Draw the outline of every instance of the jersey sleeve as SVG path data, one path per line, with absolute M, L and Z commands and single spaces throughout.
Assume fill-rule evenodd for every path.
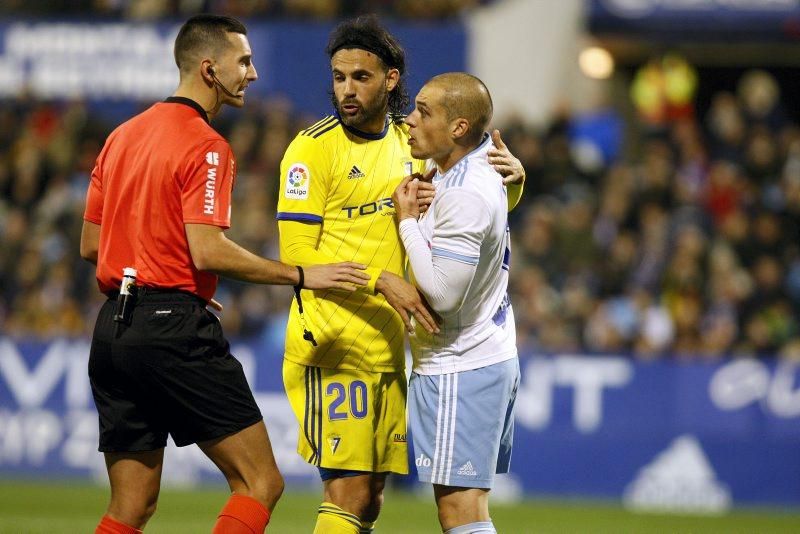
M 484 201 L 477 195 L 462 189 L 455 189 L 442 192 L 435 209 L 436 221 L 430 245 L 425 243 L 416 220 L 404 220 L 400 225 L 400 232 L 417 285 L 436 312 L 446 314 L 457 312 L 462 306 L 480 260 L 480 247 L 491 222 L 490 212 Z
M 230 227 L 232 189 L 235 178 L 235 163 L 231 149 L 227 142 L 221 139 L 216 139 L 199 145 L 185 166 L 181 182 L 181 200 L 184 223 L 193 223 L 213 225 L 226 229 Z
M 477 265 L 480 255 L 480 247 L 491 223 L 490 211 L 484 200 L 479 195 L 464 188 L 453 188 L 438 193 L 441 197 L 435 207 L 436 222 L 431 243 L 431 252 L 434 258 L 438 256 L 448 258 L 468 264 Z
M 318 223 L 322 223 L 331 180 L 330 172 L 331 162 L 325 150 L 324 142 L 315 138 L 301 134 L 293 140 L 287 150 L 281 163 L 279 187 L 276 218 L 279 220 Z
M 518 204 L 521 198 L 523 192 L 524 184 L 509 184 L 507 187 L 507 207 L 509 212 L 513 210 Z
M 283 220 L 278 223 L 279 232 L 280 260 L 285 263 L 292 265 L 299 265 L 303 267 L 322 264 L 335 263 L 336 259 L 328 256 L 319 250 L 317 246 L 322 229 L 321 225 L 312 223 L 305 223 L 293 220 Z M 356 290 L 368 292 L 375 295 L 375 284 L 383 269 L 368 267 L 365 271 L 370 275 L 370 279 L 365 286 L 356 286 Z
M 102 223 L 102 214 L 104 199 L 103 195 L 102 166 L 106 147 L 104 147 L 97 159 L 91 174 L 87 194 L 86 205 L 84 213 L 84 220 L 98 225 Z

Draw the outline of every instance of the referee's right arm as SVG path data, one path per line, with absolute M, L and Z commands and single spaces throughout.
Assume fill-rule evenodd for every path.
M 186 223 L 185 227 L 192 261 L 198 270 L 207 271 L 230 278 L 253 283 L 285 285 L 297 285 L 299 281 L 299 272 L 297 268 L 277 261 L 262 258 L 248 251 L 226 237 L 222 228 L 212 225 Z M 353 291 L 355 285 L 365 285 L 369 279 L 369 275 L 362 271 L 366 266 L 351 262 L 305 267 L 304 287 L 311 289 L 321 289 L 334 288 Z

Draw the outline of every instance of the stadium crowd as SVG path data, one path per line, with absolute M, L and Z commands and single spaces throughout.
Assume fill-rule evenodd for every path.
M 273 17 L 327 20 L 334 18 L 344 18 L 365 13 L 373 13 L 389 17 L 415 19 L 438 19 L 456 16 L 479 5 L 490 3 L 495 0 L 67 0 L 4 0 L 0 5 L 0 15 L 71 15 L 77 13 L 91 13 L 93 17 L 111 17 L 129 20 L 153 20 L 173 17 L 180 18 L 199 12 L 224 13 L 240 18 L 251 17 Z
M 563 352 L 628 353 L 640 358 L 663 357 L 712 358 L 727 354 L 799 356 L 800 348 L 800 131 L 782 107 L 777 83 L 763 71 L 745 74 L 735 93 L 716 93 L 703 117 L 684 111 L 627 127 L 624 151 L 601 164 L 586 165 L 573 139 L 576 117 L 564 112 L 542 131 L 511 118 L 498 123 L 511 150 L 524 162 L 528 177 L 523 203 L 511 214 L 512 250 L 511 290 L 521 352 L 559 353 Z M 87 181 L 99 149 L 114 124 L 103 123 L 80 102 L 56 103 L 24 99 L 3 102 L 0 112 L 0 330 L 15 337 L 87 336 L 103 298 L 95 286 L 93 268 L 77 255 Z M 270 257 L 278 257 L 275 211 L 279 161 L 295 133 L 315 120 L 295 112 L 286 100 L 252 102 L 241 112 L 223 114 L 216 126 L 231 142 L 238 164 L 231 237 L 251 250 Z M 254 337 L 281 332 L 292 293 L 288 289 L 235 283 L 225 280 L 218 291 L 225 331 L 231 336 Z

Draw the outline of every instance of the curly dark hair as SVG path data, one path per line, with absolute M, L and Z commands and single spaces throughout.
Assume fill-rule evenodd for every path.
M 330 59 L 338 50 L 355 48 L 361 49 L 374 53 L 382 62 L 386 70 L 393 68 L 399 70 L 400 76 L 397 84 L 388 96 L 388 112 L 391 119 L 396 122 L 402 121 L 410 102 L 405 82 L 404 75 L 406 70 L 405 57 L 405 52 L 400 44 L 379 22 L 376 15 L 365 15 L 349 20 L 340 23 L 331 34 L 325 51 Z M 331 93 L 333 99 L 335 104 L 335 96 Z

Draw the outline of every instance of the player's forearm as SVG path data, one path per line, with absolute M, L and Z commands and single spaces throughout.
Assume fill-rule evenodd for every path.
M 452 314 L 460 310 L 462 306 L 475 271 L 474 267 L 438 257 L 434 257 L 419 229 L 418 222 L 413 219 L 405 219 L 400 224 L 399 229 L 409 262 L 414 273 L 415 284 L 425 297 L 430 306 L 438 313 L 444 315 Z

